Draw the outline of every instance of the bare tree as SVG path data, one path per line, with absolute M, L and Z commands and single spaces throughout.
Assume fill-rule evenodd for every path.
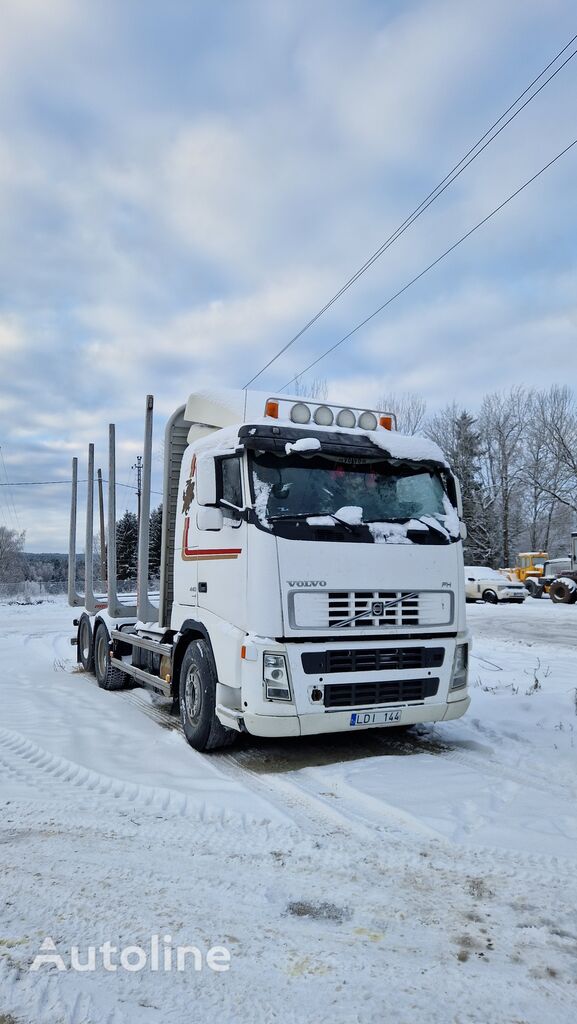
M 7 592 L 12 592 L 18 584 L 24 580 L 25 570 L 24 561 L 22 553 L 26 535 L 0 525 L 0 587 Z
M 308 382 L 297 376 L 292 387 L 293 394 L 298 397 L 305 397 L 314 400 L 326 401 L 328 393 L 328 387 L 326 378 L 314 378 Z
M 524 479 L 524 445 L 528 408 L 527 393 L 523 387 L 515 387 L 506 393 L 495 393 L 485 396 L 481 409 L 479 423 L 484 450 L 485 484 L 493 499 L 498 522 L 500 555 L 505 566 L 511 562 L 511 537 L 514 532 L 519 532 L 522 524 L 522 486 Z
M 557 396 L 555 388 L 548 391 L 530 391 L 527 396 L 527 410 L 524 443 L 523 474 L 526 492 L 525 497 L 528 545 L 531 550 L 549 550 L 552 537 L 552 530 L 556 520 L 560 502 L 557 496 L 562 489 L 562 485 L 566 475 L 558 458 L 552 454 L 549 424 L 551 417 L 551 407 L 555 408 Z
M 534 401 L 535 424 L 541 439 L 545 459 L 549 467 L 550 471 L 545 479 L 535 478 L 542 490 L 551 495 L 558 502 L 577 512 L 577 408 L 573 394 L 567 386 L 554 385 L 547 391 L 536 393 Z
M 423 432 L 425 424 L 426 408 L 426 401 L 416 393 L 407 392 L 398 394 L 391 392 L 381 395 L 376 404 L 377 409 L 395 414 L 397 421 L 397 428 L 401 433 L 412 435 Z

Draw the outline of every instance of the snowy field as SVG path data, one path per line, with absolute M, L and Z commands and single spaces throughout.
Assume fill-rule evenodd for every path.
M 523 607 L 468 606 L 474 645 L 471 667 L 472 708 L 462 721 L 420 729 L 405 740 L 386 730 L 302 741 L 244 741 L 238 749 L 208 756 L 190 750 L 166 704 L 139 689 L 109 694 L 76 668 L 68 607 L 60 602 L 24 607 L 0 605 L 0 1024 L 273 1024 L 411 1024 L 425 1020 L 434 1024 L 561 1024 L 575 1018 L 577 1002 L 577 608 L 528 600 Z M 142 970 L 106 969 L 99 952 L 95 970 L 70 970 L 71 946 L 90 968 L 90 946 L 139 947 L 150 953 L 152 936 L 159 936 L 160 964 L 151 955 Z M 29 970 L 45 938 L 50 937 L 67 970 L 52 964 Z M 176 946 L 197 947 L 177 971 Z M 162 970 L 165 950 L 173 969 Z

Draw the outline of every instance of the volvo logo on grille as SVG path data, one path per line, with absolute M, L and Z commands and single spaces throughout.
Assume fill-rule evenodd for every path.
M 374 617 L 382 617 L 384 612 L 384 601 L 373 601 L 371 605 L 371 615 Z
M 289 586 L 293 587 L 304 588 L 311 588 L 324 587 L 327 585 L 325 580 L 290 580 L 292 581 L 287 581 Z

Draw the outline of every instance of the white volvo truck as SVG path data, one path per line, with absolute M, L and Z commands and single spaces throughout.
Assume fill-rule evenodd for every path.
M 264 737 L 290 737 L 455 719 L 463 715 L 471 702 L 467 691 L 469 638 L 466 630 L 460 489 L 440 450 L 429 440 L 397 434 L 392 415 L 264 394 L 232 392 L 194 394 L 170 417 L 165 434 L 161 580 L 157 605 L 147 589 L 153 397 L 147 399 L 140 526 L 137 604 L 129 607 L 116 590 L 115 429 L 110 427 L 108 499 L 107 593 L 95 595 L 92 570 L 94 448 L 89 448 L 84 595 L 76 591 L 77 460 L 73 460 L 69 602 L 85 609 L 75 622 L 78 659 L 106 690 L 137 683 L 178 702 L 185 737 L 199 751 L 227 745 L 241 732 Z

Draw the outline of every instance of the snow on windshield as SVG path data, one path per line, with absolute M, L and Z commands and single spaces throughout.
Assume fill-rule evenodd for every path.
M 369 524 L 369 529 L 373 537 L 375 543 L 413 544 L 413 542 L 407 535 L 409 531 L 427 531 L 427 524 L 415 520 L 411 520 L 405 524 L 397 523 L 377 522 Z
M 255 476 L 254 480 L 255 502 L 255 511 L 261 525 L 270 531 L 272 528 L 267 516 L 267 512 L 269 497 L 273 486 L 259 479 Z

